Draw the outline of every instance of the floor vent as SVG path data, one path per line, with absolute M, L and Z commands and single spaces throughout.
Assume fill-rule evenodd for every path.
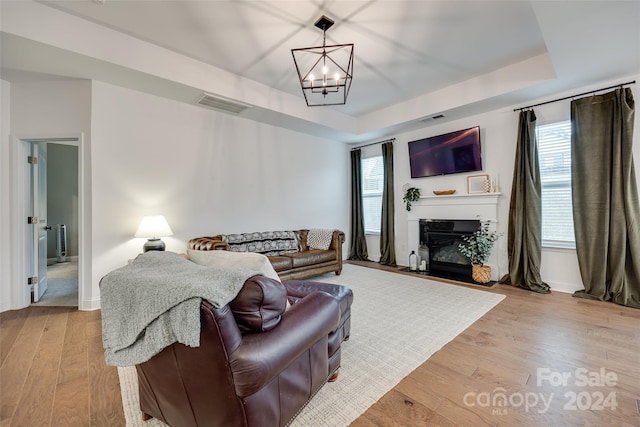
M 205 93 L 198 98 L 196 103 L 201 106 L 217 110 L 231 113 L 238 114 L 250 107 L 249 105 L 244 104 L 224 98 Z

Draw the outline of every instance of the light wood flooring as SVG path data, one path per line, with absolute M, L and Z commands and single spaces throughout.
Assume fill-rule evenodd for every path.
M 640 310 L 623 307 L 613 304 L 577 299 L 562 293 L 541 295 L 502 285 L 487 288 L 463 285 L 506 295 L 503 301 L 409 375 L 354 422 L 356 426 L 640 426 Z M 125 426 L 117 370 L 104 364 L 101 336 L 100 311 L 80 312 L 68 307 L 30 307 L 0 314 L 0 426 Z M 371 268 L 384 268 L 375 263 L 365 263 Z M 506 405 L 501 406 L 500 396 L 506 397 Z M 590 382 L 585 386 L 579 385 L 582 380 Z

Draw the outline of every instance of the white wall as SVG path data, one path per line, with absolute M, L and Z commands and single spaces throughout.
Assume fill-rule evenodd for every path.
M 483 172 L 499 178 L 499 184 L 502 194 L 499 204 L 498 232 L 505 232 L 498 256 L 499 267 L 502 272 L 508 271 L 508 266 L 506 242 L 509 203 L 516 145 L 518 113 L 512 110 L 518 106 L 514 106 L 397 135 L 394 143 L 396 214 L 396 247 L 398 264 L 408 265 L 408 253 L 416 248 L 407 248 L 407 213 L 404 207 L 402 187 L 406 182 L 421 189 L 422 195 L 431 195 L 433 190 L 456 189 L 457 193 L 466 194 L 466 178 L 473 173 L 414 179 L 410 178 L 408 151 L 407 142 L 479 125 L 481 129 L 483 164 Z M 583 288 L 579 272 L 575 250 L 543 248 L 541 266 L 542 278 L 555 290 L 570 292 Z M 543 124 L 570 119 L 569 100 L 535 108 L 538 124 Z M 532 104 L 597 89 L 632 80 L 640 81 L 640 75 L 610 81 L 606 81 L 594 86 L 578 88 L 568 93 L 561 93 L 549 99 L 531 100 Z M 640 114 L 635 115 L 634 158 L 636 169 L 640 163 Z M 377 248 L 378 240 L 375 236 L 366 238 L 368 246 Z M 630 86 L 636 95 L 640 97 L 640 84 Z M 640 173 L 636 173 L 636 177 L 640 188 Z
M 11 253 L 10 238 L 11 229 L 10 224 L 10 160 L 9 145 L 10 123 L 10 95 L 11 85 L 4 80 L 0 80 L 0 195 L 0 312 L 8 310 L 11 305 L 12 294 L 10 265 L 8 261 Z
M 134 91 L 100 82 L 94 82 L 92 96 L 93 248 L 93 287 L 106 272 L 123 265 L 139 253 L 145 240 L 132 237 L 143 215 L 164 214 L 175 235 L 164 239 L 170 251 L 185 252 L 189 238 L 212 234 L 306 228 L 337 228 L 349 233 L 349 169 L 348 150 L 344 144 L 330 141 Z

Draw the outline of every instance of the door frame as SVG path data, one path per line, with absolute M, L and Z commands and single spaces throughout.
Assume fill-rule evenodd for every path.
M 87 155 L 83 133 L 70 132 L 63 134 L 30 135 L 11 135 L 13 153 L 11 167 L 12 182 L 11 201 L 11 242 L 16 256 L 12 264 L 11 276 L 13 285 L 12 295 L 13 309 L 28 307 L 31 303 L 30 289 L 27 285 L 27 279 L 30 274 L 28 259 L 30 246 L 29 241 L 29 226 L 27 222 L 30 195 L 29 166 L 25 159 L 29 156 L 29 145 L 33 142 L 45 142 L 74 145 L 78 145 L 78 310 L 93 310 L 100 307 L 93 303 L 91 284 L 90 229 L 90 202 L 89 197 L 85 197 L 85 192 L 91 189 L 87 185 L 89 174 L 89 166 L 84 160 Z
M 31 142 L 31 156 L 37 157 L 37 164 L 31 163 L 30 198 L 29 204 L 30 206 L 29 213 L 37 218 L 37 222 L 33 224 L 32 237 L 27 245 L 30 257 L 33 258 L 30 264 L 32 267 L 31 272 L 37 279 L 32 285 L 32 303 L 38 302 L 47 289 L 47 242 L 48 238 L 46 228 L 48 220 L 48 206 L 47 188 L 48 184 L 47 165 L 47 152 L 49 147 L 47 142 Z

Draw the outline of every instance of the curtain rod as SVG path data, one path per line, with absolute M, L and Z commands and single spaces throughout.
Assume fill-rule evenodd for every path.
M 393 138 L 389 139 L 377 142 L 367 144 L 351 148 L 351 152 L 352 151 L 365 147 L 380 144 L 388 142 L 394 142 L 396 138 Z
M 615 85 L 608 87 L 586 92 L 579 94 L 565 97 L 557 99 L 536 104 L 532 105 L 526 107 L 516 108 L 512 111 L 521 111 L 535 107 L 551 103 L 562 101 L 568 99 L 574 98 L 590 94 L 594 94 L 601 91 L 616 88 L 621 88 L 629 85 L 637 83 L 635 80 L 629 82 Z

